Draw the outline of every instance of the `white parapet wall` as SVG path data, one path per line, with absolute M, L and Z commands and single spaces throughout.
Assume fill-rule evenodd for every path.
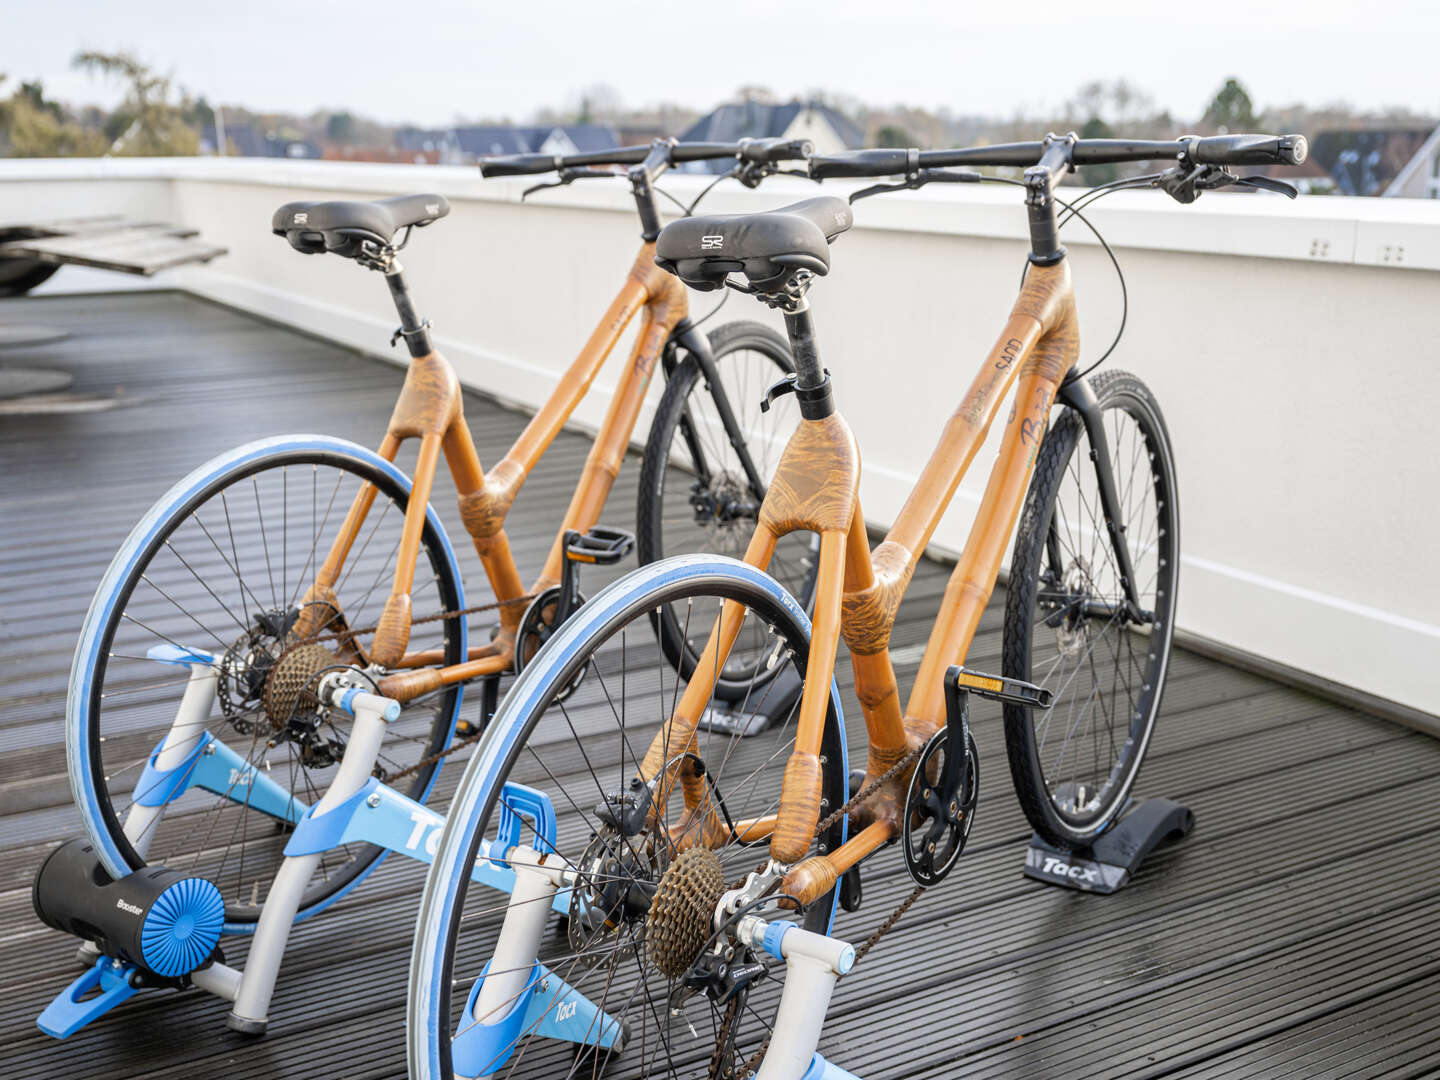
M 1129 328 L 1109 364 L 1137 372 L 1160 397 L 1178 451 L 1182 513 L 1181 627 L 1192 634 L 1421 711 L 1440 715 L 1440 456 L 1435 447 L 1435 403 L 1440 400 L 1440 202 L 1211 194 L 1187 207 L 1154 193 L 1130 193 L 1100 202 L 1089 215 L 1119 254 L 1129 291 Z M 452 201 L 451 216 L 416 235 L 403 258 L 417 302 L 466 385 L 527 408 L 543 401 L 609 302 L 640 245 L 633 205 L 623 181 L 589 180 L 519 202 L 526 180 L 483 181 L 469 169 L 256 160 L 0 161 L 0 223 L 116 211 L 190 224 L 231 251 L 212 265 L 159 276 L 170 284 L 385 357 L 395 319 L 380 279 L 337 257 L 303 256 L 269 233 L 270 215 L 282 201 L 437 191 Z M 863 449 L 862 502 L 872 524 L 891 520 L 1007 313 L 1024 262 L 1024 214 L 1012 188 L 933 188 L 858 203 L 855 228 L 834 245 L 831 275 L 811 289 L 823 360 L 835 375 L 837 398 Z M 1110 343 L 1120 314 L 1120 293 L 1106 255 L 1077 222 L 1068 228 L 1086 363 Z M 711 213 L 764 209 L 818 193 L 812 183 L 781 177 L 752 192 L 727 181 L 706 198 Z M 941 551 L 960 550 L 992 458 L 983 451 L 935 539 Z M 604 413 L 618 360 L 613 361 L 574 420 L 593 428 Z M 717 319 L 777 320 L 759 304 L 736 294 Z M 671 175 L 662 184 L 684 201 L 699 193 L 702 177 Z M 697 317 L 718 302 L 713 294 L 693 295 Z M 608 515 L 621 523 L 631 508 L 617 506 Z

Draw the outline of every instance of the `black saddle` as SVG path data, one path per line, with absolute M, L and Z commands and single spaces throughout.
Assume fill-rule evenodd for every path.
M 705 291 L 720 287 L 729 273 L 743 272 L 757 292 L 778 291 L 796 269 L 805 269 L 822 276 L 829 272 L 829 243 L 853 224 L 849 203 L 834 197 L 818 197 L 768 212 L 680 218 L 663 228 L 657 241 L 656 263 L 695 289 Z
M 410 226 L 423 227 L 449 214 L 449 203 L 443 196 L 432 194 L 418 194 L 371 201 L 292 202 L 280 207 L 272 217 L 272 232 L 285 237 L 295 249 L 308 254 L 329 252 L 352 258 L 360 254 L 365 241 L 386 246 L 400 229 Z

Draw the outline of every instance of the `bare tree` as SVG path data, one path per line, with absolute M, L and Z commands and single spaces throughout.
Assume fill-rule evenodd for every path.
M 170 76 L 157 74 L 128 52 L 81 51 L 72 58 L 72 66 L 98 76 L 121 82 L 126 88 L 125 99 L 113 115 L 114 123 L 108 132 L 115 137 L 108 152 L 115 155 L 144 156 L 194 155 L 198 149 L 198 135 L 184 121 L 181 108 L 170 102 L 172 80 Z

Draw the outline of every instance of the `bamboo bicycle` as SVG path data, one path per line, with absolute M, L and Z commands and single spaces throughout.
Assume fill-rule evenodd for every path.
M 830 243 L 852 224 L 847 203 L 822 197 L 768 213 L 692 218 L 668 225 L 657 243 L 657 261 L 695 289 L 738 288 L 783 311 L 798 371 L 769 391 L 797 397 L 802 417 L 772 481 L 744 560 L 696 556 L 660 560 L 610 585 L 560 631 L 515 685 L 460 783 L 426 884 L 411 969 L 408 1042 L 411 1077 L 596 1075 L 731 1078 L 834 1080 L 851 1076 L 815 1053 L 832 986 L 855 963 L 856 949 L 828 936 L 838 900 L 859 905 L 854 875 L 862 860 L 898 840 L 918 887 L 937 884 L 954 865 L 973 821 L 979 777 L 966 706 L 971 693 L 1002 701 L 1013 780 L 1032 825 L 1051 842 L 1080 845 L 1114 823 L 1126 803 L 1160 709 L 1173 631 L 1178 527 L 1175 464 L 1157 402 L 1134 375 L 1079 373 L 1071 273 L 1057 235 L 1055 183 L 1075 165 L 1167 159 L 1168 171 L 1108 186 L 1160 186 L 1180 200 L 1241 179 L 1223 165 L 1304 161 L 1303 137 L 1231 136 L 1157 143 L 1067 137 L 1007 146 L 939 151 L 872 151 L 811 160 L 812 176 L 902 176 L 856 195 L 983 178 L 964 165 L 1026 166 L 1024 189 L 1030 229 L 1028 272 L 1011 313 L 885 540 L 872 553 L 857 496 L 859 454 L 819 360 L 806 289 L 830 268 Z M 1015 390 L 998 457 L 903 711 L 888 646 L 896 611 L 919 557 L 1010 390 Z M 769 662 L 802 672 L 806 692 L 779 728 L 746 740 L 707 723 L 715 678 L 748 623 L 770 635 Z M 797 529 L 821 536 L 813 620 L 764 569 L 779 538 Z M 963 668 L 1017 518 L 999 676 Z M 849 785 L 846 736 L 832 670 L 841 637 L 849 651 L 868 739 L 865 779 Z M 686 631 L 705 643 L 687 681 L 633 627 L 665 605 L 685 613 Z M 521 785 L 532 785 L 554 805 L 555 826 L 488 840 Z M 470 867 L 488 862 L 516 869 L 516 891 L 504 899 L 466 889 Z M 547 913 L 559 901 L 566 906 L 565 932 L 546 937 Z M 586 693 L 564 701 L 561 691 L 584 669 L 594 672 Z M 466 996 L 460 981 L 489 957 Z
M 689 389 L 665 433 L 705 445 L 707 469 L 692 486 L 687 526 L 704 541 L 716 528 L 754 520 L 768 475 L 764 454 L 785 421 L 766 427 L 732 409 L 730 396 L 759 370 L 768 379 L 792 369 L 782 338 L 757 324 L 730 324 L 707 338 L 688 317 L 687 291 L 652 261 L 660 226 L 654 182 L 674 162 L 734 158 L 733 175 L 752 185 L 808 151 L 808 144 L 771 139 L 724 144 L 657 144 L 565 158 L 537 155 L 486 162 L 485 175 L 506 176 L 560 168 L 560 183 L 601 174 L 594 164 L 629 165 L 643 245 L 619 293 L 557 387 L 499 463 L 484 471 L 464 416 L 457 378 L 416 313 L 397 255 L 412 233 L 449 213 L 443 196 L 417 195 L 371 202 L 290 203 L 275 213 L 272 230 L 301 252 L 338 254 L 384 275 L 412 361 L 378 452 L 319 434 L 276 437 L 242 447 L 203 465 L 170 490 L 136 527 L 113 560 L 90 606 L 75 657 L 67 707 L 68 764 L 72 789 L 101 866 L 113 878 L 161 862 L 208 877 L 224 894 L 226 932 L 253 931 L 294 825 L 334 778 L 350 737 L 348 715 L 319 705 L 316 688 L 327 671 L 354 671 L 369 689 L 401 704 L 399 718 L 386 724 L 373 775 L 423 803 L 456 730 L 477 732 L 494 709 L 500 678 L 522 667 L 580 600 L 575 563 L 615 562 L 633 545 L 628 533 L 596 527 L 657 366 Z M 638 335 L 542 569 L 528 589 L 522 582 L 504 526 L 511 503 L 638 313 Z M 458 493 L 460 511 L 496 600 L 467 610 L 458 562 L 430 499 L 442 452 Z M 319 911 L 357 884 L 384 853 L 374 843 L 350 844 L 325 852 L 297 907 L 300 919 Z M 498 620 L 489 641 L 469 645 L 465 615 L 491 609 Z M 477 722 L 461 725 L 462 687 L 478 679 L 484 695 Z M 403 441 L 420 443 L 412 481 L 393 464 Z M 814 581 L 801 552 L 788 582 L 803 597 Z M 685 550 L 686 532 L 677 525 L 663 541 L 670 551 Z M 653 526 L 644 558 L 662 554 Z

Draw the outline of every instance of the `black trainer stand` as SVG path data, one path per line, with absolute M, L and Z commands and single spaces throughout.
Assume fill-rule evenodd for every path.
M 803 691 L 803 677 L 793 665 L 787 665 L 772 681 L 747 695 L 743 695 L 732 702 L 715 701 L 701 716 L 699 727 L 715 733 L 745 737 L 760 734 L 790 715 Z
M 1163 842 L 1187 835 L 1193 829 L 1194 815 L 1188 808 L 1167 798 L 1152 798 L 1134 803 L 1113 826 L 1099 837 L 1088 850 L 1068 850 L 1052 847 L 1038 836 L 1033 836 L 1026 856 L 1025 876 L 1047 883 L 1092 893 L 1111 894 L 1123 888 L 1147 856 Z

